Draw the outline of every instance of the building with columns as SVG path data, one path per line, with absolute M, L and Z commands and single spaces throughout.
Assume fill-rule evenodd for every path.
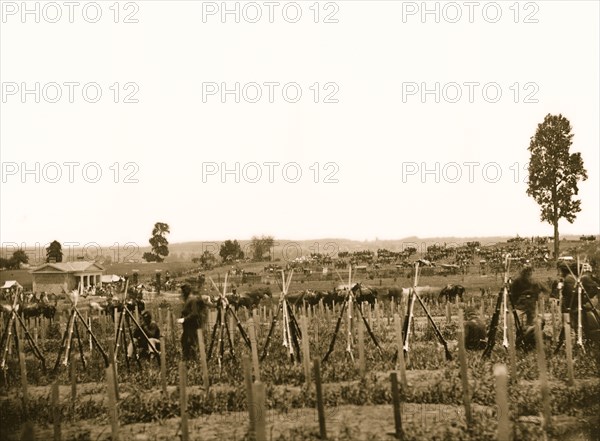
M 78 261 L 74 262 L 46 263 L 30 271 L 33 279 L 33 292 L 36 293 L 42 292 L 60 294 L 67 293 L 77 288 L 81 285 L 84 289 L 93 286 L 101 286 L 102 282 L 101 278 L 104 271 L 103 267 L 97 263 L 84 261 Z

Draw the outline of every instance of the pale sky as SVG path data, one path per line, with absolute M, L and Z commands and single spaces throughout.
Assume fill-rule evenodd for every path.
M 170 241 L 244 239 L 263 234 L 292 239 L 335 237 L 361 240 L 421 236 L 552 235 L 552 226 L 539 222 L 539 207 L 524 193 L 529 140 L 546 114 L 562 114 L 570 120 L 575 134 L 572 150 L 581 152 L 590 178 L 579 185 L 583 210 L 573 225 L 561 221 L 561 234 L 598 234 L 600 230 L 599 53 L 599 4 L 595 1 L 555 1 L 519 2 L 479 2 L 471 12 L 464 2 L 427 2 L 427 7 L 440 12 L 421 16 L 422 2 L 360 1 L 277 3 L 271 24 L 267 2 L 226 2 L 232 10 L 239 4 L 240 24 L 233 13 L 221 18 L 222 2 L 162 1 L 120 2 L 118 18 L 112 2 L 81 2 L 71 13 L 64 2 L 26 2 L 33 12 L 22 17 L 22 2 L 2 2 L 0 73 L 2 88 L 0 135 L 2 171 L 0 229 L 1 243 L 69 242 L 110 244 L 134 241 L 145 246 L 155 221 L 167 222 L 171 228 Z M 233 89 L 240 82 L 240 103 L 231 92 L 224 103 L 215 87 Z M 221 176 L 222 164 L 233 171 L 237 161 L 240 173 Z M 440 103 L 433 92 L 421 97 L 422 88 L 433 90 L 438 82 Z M 75 82 L 73 102 L 69 102 L 69 82 Z M 292 184 L 296 166 L 303 172 L 298 182 Z M 277 83 L 271 103 L 268 83 Z M 298 87 L 303 94 L 298 102 L 291 103 Z M 71 183 L 68 163 L 77 163 Z M 271 183 L 268 163 L 276 163 Z M 303 14 L 296 23 L 290 23 L 299 9 Z M 95 92 L 99 88 L 103 96 L 94 104 Z M 251 103 L 258 90 L 263 93 L 257 103 Z M 250 23 L 259 11 L 263 15 L 257 23 Z M 474 163 L 471 182 L 467 163 Z M 98 7 L 103 15 L 93 23 Z M 103 174 L 92 182 L 98 167 Z M 37 81 L 40 103 L 35 103 Z M 421 176 L 424 167 L 433 173 Z M 491 102 L 500 90 L 499 102 Z

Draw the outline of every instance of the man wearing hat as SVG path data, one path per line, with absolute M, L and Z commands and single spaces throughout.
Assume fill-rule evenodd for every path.
M 526 318 L 525 326 L 530 327 L 534 325 L 536 304 L 539 298 L 539 294 L 544 291 L 543 286 L 532 279 L 533 269 L 530 265 L 525 265 L 521 271 L 518 277 L 514 280 L 510 286 L 510 294 L 511 300 L 516 310 L 524 311 Z
M 140 324 L 141 330 L 137 327 L 133 333 L 133 337 L 139 350 L 138 355 L 140 359 L 149 359 L 153 351 L 152 350 L 143 334 L 144 333 L 157 351 L 160 351 L 160 330 L 156 322 L 152 320 L 152 314 L 147 309 L 141 313 L 142 320 Z M 133 348 L 131 346 L 131 352 L 133 352 Z
M 577 266 L 562 262 L 558 267 L 561 276 L 563 280 L 559 285 L 559 289 L 562 288 L 561 309 L 561 313 L 570 313 L 571 323 L 572 328 L 576 329 L 578 325 L 578 309 L 577 278 L 579 274 Z M 599 285 L 590 274 L 583 274 L 580 279 L 582 287 L 587 295 L 582 292 L 582 325 L 587 337 L 593 340 L 600 341 L 600 324 L 596 315 L 593 310 L 593 305 L 587 301 L 587 297 L 591 299 L 599 295 L 600 291 Z
M 197 331 L 203 323 L 205 308 L 204 302 L 196 295 L 192 293 L 191 285 L 186 283 L 181 286 L 182 296 L 184 304 L 181 314 L 181 318 L 177 322 L 183 325 L 183 331 L 181 339 L 182 351 L 184 360 L 190 360 L 197 359 L 196 355 L 198 346 L 198 340 Z

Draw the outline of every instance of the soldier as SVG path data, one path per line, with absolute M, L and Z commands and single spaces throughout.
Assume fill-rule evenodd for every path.
M 597 315 L 593 309 L 593 305 L 587 300 L 596 297 L 600 292 L 599 284 L 594 279 L 591 275 L 586 273 L 582 275 L 580 279 L 582 287 L 585 293 L 582 292 L 582 325 L 587 337 L 596 341 L 600 341 L 600 326 Z M 570 313 L 571 324 L 574 330 L 578 325 L 578 303 L 577 282 L 578 270 L 575 265 L 571 266 L 564 262 L 559 265 L 559 271 L 563 280 L 559 285 L 559 290 L 562 286 L 561 313 Z
M 203 273 L 199 273 L 198 278 L 198 288 L 201 289 L 202 289 L 205 282 L 205 275 Z
M 182 317 L 177 322 L 183 325 L 183 332 L 181 338 L 182 350 L 184 360 L 191 360 L 196 358 L 196 353 L 198 346 L 197 330 L 202 326 L 204 320 L 205 306 L 204 302 L 196 295 L 192 293 L 191 285 L 186 283 L 181 286 L 182 296 L 184 304 L 181 315 Z
M 145 333 L 147 338 L 156 350 L 160 351 L 160 330 L 156 322 L 152 320 L 152 316 L 149 310 L 141 313 L 142 321 L 140 325 L 142 329 L 136 328 L 133 334 L 133 338 L 135 339 L 138 350 L 138 355 L 140 359 L 149 359 L 151 355 L 152 351 L 147 340 L 144 337 L 143 333 Z M 131 352 L 134 350 L 131 347 Z
M 486 325 L 475 309 L 471 307 L 466 307 L 465 312 L 464 332 L 465 348 L 468 350 L 481 350 L 485 349 L 487 341 Z
M 526 318 L 526 326 L 530 327 L 534 325 L 533 319 L 534 320 L 536 305 L 540 294 L 543 290 L 543 287 L 539 283 L 532 280 L 533 267 L 526 265 L 521 271 L 519 275 L 512 283 L 510 289 L 510 297 L 515 309 L 524 311 Z

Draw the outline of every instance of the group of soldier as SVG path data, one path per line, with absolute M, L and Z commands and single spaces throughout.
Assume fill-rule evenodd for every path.
M 186 283 L 181 286 L 183 305 L 181 317 L 176 321 L 182 325 L 183 331 L 181 338 L 181 345 L 184 360 L 191 360 L 197 358 L 198 338 L 198 331 L 204 323 L 206 310 L 206 305 L 202 298 L 192 292 L 191 285 Z M 137 356 L 141 359 L 148 359 L 154 354 L 151 345 L 158 351 L 160 351 L 160 329 L 158 325 L 154 320 L 150 311 L 146 310 L 141 313 L 142 320 L 139 327 L 133 332 L 133 336 L 137 350 Z M 133 355 L 133 344 L 130 347 L 130 355 Z
M 592 341 L 600 342 L 600 325 L 597 312 L 591 301 L 595 298 L 600 299 L 600 281 L 589 272 L 583 271 L 574 264 L 563 262 L 558 265 L 558 274 L 559 278 L 553 285 L 552 295 L 559 299 L 561 314 L 567 314 L 571 325 L 574 330 L 578 325 L 579 311 L 581 309 L 582 330 L 587 338 Z M 521 316 L 519 325 L 526 343 L 531 347 L 534 341 L 534 323 L 538 302 L 541 294 L 548 291 L 547 287 L 533 279 L 533 266 L 525 265 L 514 280 L 508 280 L 507 288 L 510 302 L 517 314 Z M 469 306 L 465 310 L 465 345 L 468 350 L 481 350 L 486 347 L 488 338 L 485 322 L 476 310 Z M 581 307 L 578 302 L 581 298 Z
M 600 341 L 600 324 L 593 305 L 589 302 L 595 297 L 600 298 L 600 285 L 598 280 L 589 273 L 579 274 L 579 268 L 567 263 L 561 263 L 558 268 L 560 278 L 556 286 L 560 300 L 560 307 L 561 313 L 570 315 L 572 327 L 577 326 L 579 305 L 578 301 L 581 297 L 582 321 L 583 328 L 587 338 L 596 341 Z M 180 319 L 176 322 L 182 325 L 181 346 L 184 360 L 196 359 L 198 346 L 198 331 L 206 320 L 207 305 L 200 296 L 193 292 L 190 284 L 186 283 L 181 286 L 183 306 Z M 546 289 L 543 285 L 533 280 L 533 267 L 525 266 L 520 273 L 509 285 L 509 293 L 511 302 L 515 309 L 524 315 L 523 328 L 530 332 L 533 328 L 537 304 L 540 296 Z M 147 340 L 143 337 L 142 330 L 155 347 L 159 347 L 160 330 L 149 311 L 143 311 L 142 316 L 141 330 L 134 334 L 138 344 L 140 357 L 149 357 L 152 353 Z M 485 325 L 480 325 L 482 331 L 473 336 L 478 341 L 468 342 L 467 347 L 474 349 L 482 349 L 485 330 Z M 466 321 L 476 321 L 474 315 L 466 311 Z M 582 296 L 578 296 L 578 287 L 584 292 Z

